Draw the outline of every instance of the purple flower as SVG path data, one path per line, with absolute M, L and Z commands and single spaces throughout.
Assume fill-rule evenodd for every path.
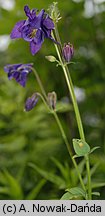
M 31 66 L 32 68 L 33 64 L 29 63 L 31 64 L 20 64 L 22 63 L 18 64 L 6 65 L 4 68 L 4 70 L 7 74 L 8 72 L 8 78 L 10 81 L 13 77 L 21 86 L 25 87 L 28 73 L 32 72 Z
M 69 44 L 64 44 L 63 50 L 62 53 L 64 58 L 66 62 L 70 62 L 71 58 L 72 58 L 74 53 L 74 49 L 72 44 L 68 43 Z
M 22 38 L 30 43 L 30 47 L 32 55 L 35 55 L 40 49 L 45 38 L 48 38 L 54 41 L 55 42 L 51 35 L 51 32 L 54 28 L 54 24 L 50 17 L 45 13 L 44 9 L 41 10 L 38 15 L 36 14 L 37 10 L 36 9 L 30 10 L 28 6 L 25 6 L 24 9 L 25 13 L 28 18 L 27 20 L 24 20 L 17 22 L 13 29 L 11 33 L 11 39 Z
M 39 99 L 39 97 L 37 93 L 34 93 L 33 95 L 26 100 L 25 107 L 25 111 L 29 111 L 33 109 L 36 105 Z

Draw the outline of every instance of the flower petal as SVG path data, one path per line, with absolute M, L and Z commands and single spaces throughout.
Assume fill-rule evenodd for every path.
M 41 49 L 42 43 L 37 43 L 39 44 L 34 43 L 34 41 L 31 41 L 30 43 L 30 47 L 32 55 L 34 55 Z
M 27 4 L 24 8 L 25 13 L 27 17 L 31 20 L 35 18 L 36 16 L 36 10 L 33 9 L 32 12 L 29 8 Z
M 36 105 L 38 101 L 39 97 L 38 97 L 37 93 L 34 93 L 33 95 L 26 100 L 25 107 L 25 111 L 29 111 L 33 109 Z
M 13 74 L 14 73 L 10 72 L 8 74 L 8 78 L 10 81 L 13 77 Z
M 27 79 L 27 73 L 26 72 L 22 72 L 21 74 L 21 78 L 20 78 L 19 82 L 21 86 L 25 87 Z
M 23 20 L 18 22 L 17 22 L 12 31 L 10 36 L 11 38 L 12 39 L 19 38 L 23 37 L 21 35 L 21 29 L 23 26 L 25 22 L 25 20 Z
M 30 36 L 32 32 L 32 28 L 31 30 L 30 25 L 25 25 L 22 30 L 22 31 L 21 35 L 24 40 L 29 42 L 33 40 L 32 36 L 31 38 Z
M 43 19 L 44 12 L 45 12 L 43 8 L 38 15 L 37 15 L 33 21 L 33 22 L 30 23 L 31 27 L 35 28 L 36 29 L 42 28 L 41 27 Z
M 4 67 L 4 71 L 7 73 L 9 73 L 12 69 L 12 71 L 16 70 L 18 70 L 16 69 L 22 65 L 21 63 L 17 64 L 9 64 Z
M 43 21 L 43 25 L 48 29 L 54 29 L 54 24 L 52 20 L 51 20 L 49 16 L 47 16 Z
M 33 40 L 34 40 L 34 43 L 38 44 L 39 43 L 43 43 L 44 39 L 44 32 L 43 34 L 42 30 L 38 29 L 40 30 L 37 30 L 36 35 Z

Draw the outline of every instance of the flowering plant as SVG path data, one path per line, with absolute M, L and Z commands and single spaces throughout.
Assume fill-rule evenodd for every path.
M 25 87 L 27 75 L 31 72 L 34 73 L 39 85 L 41 89 L 41 93 L 35 92 L 26 100 L 25 107 L 25 111 L 27 112 L 31 110 L 35 107 L 38 102 L 39 98 L 42 100 L 46 108 L 54 117 L 57 123 L 63 139 L 69 153 L 71 159 L 76 171 L 79 180 L 80 186 L 72 188 L 66 188 L 67 192 L 63 195 L 61 199 L 71 199 L 75 198 L 82 197 L 82 199 L 92 199 L 92 195 L 95 194 L 92 190 L 91 176 L 90 167 L 90 163 L 89 158 L 91 153 L 99 147 L 91 149 L 86 140 L 83 126 L 76 98 L 74 91 L 74 87 L 69 70 L 68 65 L 72 63 L 71 60 L 74 54 L 74 46 L 70 43 L 65 43 L 64 46 L 62 45 L 57 27 L 57 24 L 60 18 L 56 2 L 49 8 L 49 13 L 48 15 L 43 8 L 37 15 L 37 9 L 30 10 L 28 6 L 23 7 L 27 18 L 28 19 L 17 22 L 14 27 L 11 33 L 11 39 L 21 38 L 30 43 L 31 52 L 33 56 L 40 50 L 45 38 L 51 39 L 54 44 L 58 57 L 58 58 L 51 55 L 46 57 L 47 60 L 51 62 L 57 62 L 57 66 L 59 66 L 62 68 L 67 85 L 72 101 L 78 129 L 79 133 L 79 138 L 72 138 L 73 148 L 75 150 L 72 150 L 72 147 L 69 142 L 63 127 L 58 116 L 56 108 L 57 96 L 55 92 L 56 91 L 50 92 L 47 94 L 43 86 L 37 71 L 33 68 L 33 64 L 30 63 L 26 64 L 20 64 L 8 65 L 3 68 L 8 75 L 9 80 L 10 79 L 14 78 L 21 86 Z M 85 182 L 78 166 L 76 159 L 81 157 L 85 159 L 87 177 L 87 181 Z M 33 164 L 29 165 L 34 168 Z

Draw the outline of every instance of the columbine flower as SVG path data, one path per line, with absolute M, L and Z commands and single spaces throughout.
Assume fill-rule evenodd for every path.
M 28 73 L 32 72 L 31 66 L 32 68 L 33 64 L 20 64 L 22 63 L 18 64 L 6 65 L 4 68 L 4 70 L 7 74 L 8 72 L 8 78 L 10 81 L 13 77 L 21 86 L 25 87 Z
M 70 62 L 71 58 L 73 57 L 74 51 L 73 45 L 69 43 L 67 45 L 65 42 L 62 53 L 64 58 L 66 62 Z
M 39 51 L 41 47 L 43 42 L 44 42 L 44 38 L 49 38 L 54 41 L 54 40 L 51 35 L 51 32 L 54 28 L 54 24 L 50 17 L 45 13 L 44 9 L 41 10 L 38 15 L 36 14 L 37 10 L 36 9 L 30 10 L 28 6 L 25 6 L 24 9 L 25 13 L 28 18 L 27 20 L 24 20 L 17 22 L 13 29 L 11 33 L 11 39 L 22 38 L 30 43 L 30 47 L 32 55 L 34 55 Z
M 39 97 L 37 93 L 34 93 L 33 95 L 26 100 L 25 107 L 25 111 L 29 111 L 33 109 L 36 105 L 39 99 Z

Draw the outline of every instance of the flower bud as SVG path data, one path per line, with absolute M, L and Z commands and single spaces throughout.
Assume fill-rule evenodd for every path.
M 50 92 L 52 93 L 48 93 L 48 102 L 49 106 L 53 109 L 57 108 L 56 107 L 57 96 L 55 92 Z
M 70 62 L 71 58 L 73 57 L 74 51 L 73 45 L 69 43 L 66 44 L 65 43 L 62 51 L 62 53 L 64 58 L 66 62 Z
M 31 97 L 27 98 L 25 105 L 25 111 L 27 111 L 27 112 L 33 109 L 36 105 L 38 101 L 39 97 L 37 93 L 34 93 Z
M 57 59 L 53 56 L 45 56 L 46 59 L 51 62 L 55 62 L 56 60 Z

